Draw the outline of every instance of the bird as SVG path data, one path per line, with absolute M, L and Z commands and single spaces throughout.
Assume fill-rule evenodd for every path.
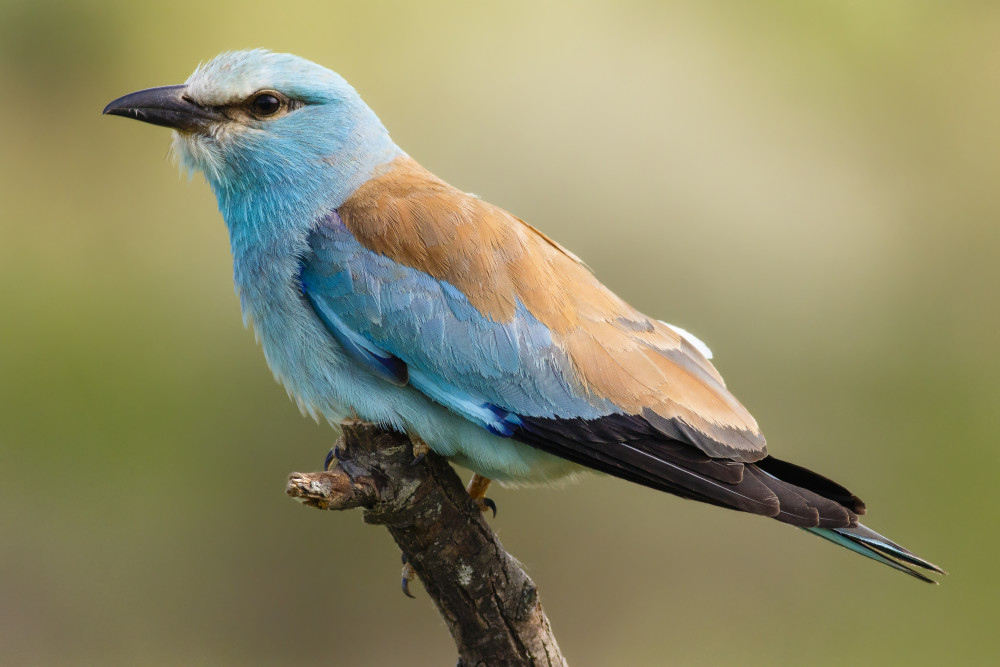
M 684 329 L 642 314 L 602 284 L 578 257 L 525 221 L 436 177 L 396 145 L 378 117 L 346 80 L 330 69 L 295 55 L 255 49 L 225 52 L 198 66 L 184 84 L 144 89 L 114 100 L 102 111 L 173 129 L 172 151 L 184 171 L 203 174 L 214 194 L 229 233 L 235 285 L 245 324 L 253 328 L 272 372 L 305 414 L 334 423 L 355 417 L 413 436 L 436 453 L 473 471 L 480 501 L 490 480 L 516 485 L 549 483 L 590 469 L 687 499 L 777 519 L 927 582 L 937 583 L 919 570 L 944 574 L 944 570 L 859 523 L 866 505 L 844 486 L 808 469 L 772 456 L 753 416 L 728 390 L 705 344 Z

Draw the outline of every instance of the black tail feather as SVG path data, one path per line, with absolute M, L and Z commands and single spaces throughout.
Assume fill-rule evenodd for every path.
M 522 418 L 514 438 L 544 451 L 620 478 L 690 499 L 741 511 L 768 516 L 804 529 L 839 545 L 927 582 L 937 583 L 911 566 L 943 574 L 943 570 L 860 524 L 857 516 L 865 512 L 865 504 L 846 488 L 827 478 L 802 467 L 768 456 L 754 462 L 712 457 L 691 444 L 670 438 L 650 428 L 643 428 L 642 421 Z

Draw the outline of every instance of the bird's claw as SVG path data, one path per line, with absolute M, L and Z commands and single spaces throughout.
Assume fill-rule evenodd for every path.
M 475 500 L 476 505 L 479 507 L 480 511 L 484 513 L 489 509 L 492 513 L 493 518 L 496 518 L 497 512 L 497 505 L 493 500 L 487 497 L 483 497 Z
M 339 462 L 344 460 L 347 458 L 345 452 L 339 445 L 335 445 L 328 453 L 324 461 L 324 471 L 328 471 L 335 458 Z
M 413 580 L 415 576 L 415 572 L 412 566 L 406 560 L 405 554 L 403 554 L 404 564 L 402 569 L 401 586 L 403 593 L 410 598 L 416 598 L 409 590 L 409 582 Z
M 414 459 L 408 464 L 412 467 L 419 465 L 424 459 L 426 455 L 430 450 L 430 447 L 418 436 L 411 434 L 412 449 L 414 454 Z
M 485 513 L 487 509 L 491 510 L 495 519 L 497 512 L 497 507 L 494 501 L 484 495 L 491 483 L 491 480 L 477 473 L 478 474 L 474 474 L 467 487 L 467 492 L 481 512 Z

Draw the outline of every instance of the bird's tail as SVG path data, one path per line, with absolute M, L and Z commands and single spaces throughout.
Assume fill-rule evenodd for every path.
M 912 565 L 941 574 L 947 574 L 941 568 L 917 556 L 911 552 L 861 524 L 854 527 L 832 528 L 824 528 L 808 527 L 803 529 L 850 550 L 901 571 L 928 583 L 938 583 L 910 566 Z

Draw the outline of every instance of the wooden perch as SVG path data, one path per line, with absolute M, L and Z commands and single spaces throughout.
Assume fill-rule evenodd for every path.
M 337 465 L 325 472 L 291 474 L 285 492 L 312 508 L 343 510 L 362 506 L 366 523 L 385 525 L 442 614 L 456 643 L 461 667 L 500 665 L 565 665 L 533 582 L 503 547 L 447 461 L 429 451 L 416 465 L 413 444 L 407 436 L 380 429 L 374 425 L 357 421 L 345 423 L 337 448 Z

